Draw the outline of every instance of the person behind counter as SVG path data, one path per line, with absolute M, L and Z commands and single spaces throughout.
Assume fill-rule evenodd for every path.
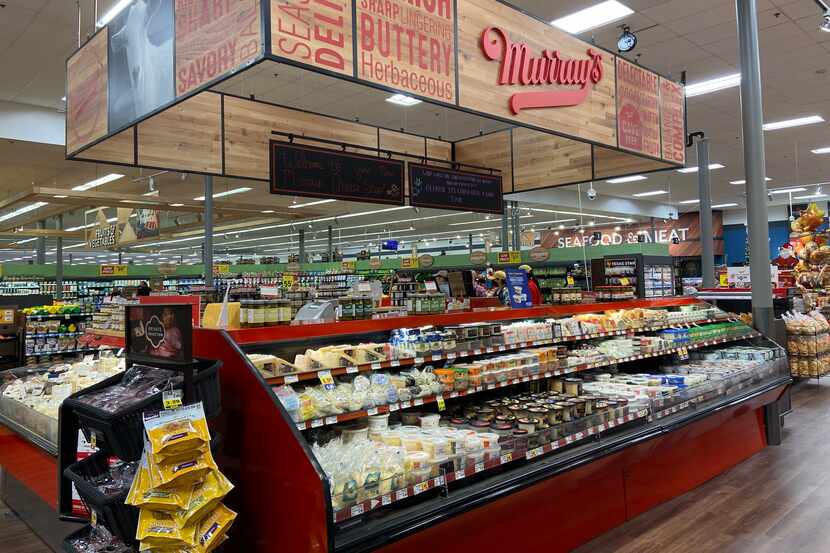
M 147 282 L 148 281 L 142 281 L 139 285 L 136 290 L 136 296 L 141 297 L 146 296 L 150 296 L 151 290 Z
M 494 272 L 487 277 L 494 283 L 490 293 L 491 297 L 497 297 L 502 305 L 510 305 L 509 295 L 509 291 L 506 285 L 506 273 L 500 270 Z
M 518 267 L 518 268 L 527 274 L 528 282 L 528 288 L 532 305 L 541 305 L 541 293 L 540 288 L 532 269 L 528 264 L 524 264 Z
M 486 284 L 486 278 L 484 274 L 480 273 L 474 273 L 474 277 L 473 286 L 476 297 L 487 297 L 489 292 L 488 288 Z

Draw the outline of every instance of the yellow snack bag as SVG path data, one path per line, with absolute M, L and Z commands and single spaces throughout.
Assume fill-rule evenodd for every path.
M 179 458 L 174 463 L 156 463 L 148 457 L 148 465 L 152 488 L 168 490 L 172 488 L 181 488 L 193 485 L 203 480 L 210 470 L 219 470 L 209 450 L 204 451 L 196 450 L 190 456 Z
M 180 526 L 184 526 L 192 522 L 197 521 L 206 513 L 214 509 L 235 486 L 218 470 L 211 470 L 205 477 L 203 482 L 192 487 L 186 507 L 174 513 L 174 517 Z
M 203 520 L 199 523 L 196 532 L 195 539 L 198 545 L 209 551 L 217 547 L 233 523 L 238 513 L 236 513 L 220 503 L 215 509 L 205 516 Z
M 140 509 L 136 538 L 144 545 L 152 547 L 177 547 L 182 546 L 191 547 L 196 544 L 194 528 L 192 526 L 181 528 L 170 514 L 146 509 Z
M 172 410 L 164 411 L 145 417 L 144 424 L 150 444 L 150 450 L 158 462 L 166 456 L 178 455 L 204 446 L 211 440 L 202 404 L 201 402 Z
M 215 540 L 212 546 L 206 549 L 198 545 L 191 547 L 187 546 L 165 547 L 158 547 L 144 544 L 140 544 L 139 551 L 142 553 L 209 553 L 217 548 L 229 539 L 226 534 Z
M 141 460 L 125 503 L 142 508 L 160 511 L 168 511 L 173 512 L 181 510 L 187 507 L 189 497 L 192 491 L 186 488 L 173 488 L 164 490 L 152 489 L 149 467 L 145 452 Z

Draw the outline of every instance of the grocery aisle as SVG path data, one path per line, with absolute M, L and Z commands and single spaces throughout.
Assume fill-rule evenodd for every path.
M 49 553 L 50 549 L 38 538 L 29 529 L 13 512 L 9 510 L 5 503 L 0 500 L 0 550 L 4 553 Z
M 830 415 L 830 382 L 825 380 L 818 384 L 814 380 L 797 384 L 792 393 L 794 411 L 786 418 L 783 446 L 769 447 L 747 461 L 696 489 L 646 513 L 578 549 L 575 553 L 760 553 L 827 553 L 830 540 L 830 454 L 830 443 L 826 438 Z

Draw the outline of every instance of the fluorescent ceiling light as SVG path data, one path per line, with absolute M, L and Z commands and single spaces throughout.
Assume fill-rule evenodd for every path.
M 274 210 L 262 210 L 261 213 L 266 214 L 271 214 L 275 212 Z
M 17 209 L 4 215 L 0 216 L 0 222 L 15 218 L 26 213 L 33 211 L 42 207 L 48 205 L 48 202 L 36 202 Z
M 406 95 L 400 94 L 395 94 L 385 99 L 388 102 L 407 107 L 421 103 L 421 100 Z
M 669 192 L 665 190 L 655 190 L 651 191 L 633 194 L 632 196 L 637 197 L 647 197 L 668 194 Z
M 720 208 L 735 207 L 739 205 L 740 204 L 734 203 L 725 203 L 721 204 L 716 204 L 711 206 L 711 208 L 716 209 Z
M 830 147 L 823 147 L 811 150 L 812 154 L 826 154 L 830 153 Z
M 74 191 L 85 191 L 119 179 L 124 177 L 124 175 L 115 173 L 109 174 L 81 185 L 76 186 L 71 189 Z
M 22 240 L 16 242 L 14 243 L 18 245 L 22 244 L 29 243 L 38 239 L 37 237 L 33 238 L 30 238 Z
M 702 95 L 729 88 L 739 86 L 741 82 L 741 77 L 740 73 L 734 73 L 705 81 L 689 84 L 685 86 L 685 94 L 686 98 Z
M 770 123 L 763 124 L 763 130 L 768 131 L 788 128 L 813 124 L 821 123 L 825 121 L 824 118 L 818 115 L 809 116 Z
M 791 188 L 786 188 L 772 189 L 768 190 L 768 194 L 785 194 L 799 192 L 803 192 L 807 189 L 803 187 L 789 187 Z
M 633 13 L 633 10 L 616 0 L 608 0 L 549 22 L 554 26 L 567 32 L 573 34 L 578 34 L 593 28 L 597 28 L 621 19 Z
M 68 197 L 65 195 L 54 195 L 53 197 L 57 199 L 63 199 Z
M 693 199 L 691 200 L 686 200 L 678 202 L 681 204 L 696 204 L 700 202 L 700 200 L 698 199 Z
M 617 184 L 647 180 L 647 177 L 642 175 L 634 175 L 631 176 L 616 178 L 605 181 L 611 184 Z
M 697 165 L 692 167 L 688 167 L 676 170 L 680 173 L 694 173 L 698 172 L 699 168 Z M 719 163 L 713 163 L 709 165 L 709 171 L 724 168 L 725 166 Z
M 130 4 L 133 0 L 120 0 L 97 22 L 96 26 L 99 28 L 105 26 Z
M 335 199 L 326 199 L 320 200 L 301 204 L 293 204 L 288 206 L 289 208 L 294 209 L 305 207 L 325 204 L 334 202 L 338 201 Z
M 741 185 L 746 183 L 746 179 L 740 179 L 742 180 L 729 181 L 729 184 L 736 185 Z M 765 177 L 765 181 L 771 181 L 772 179 L 768 177 Z
M 185 205 L 182 203 L 171 203 L 170 206 L 173 207 L 182 207 Z
M 250 191 L 252 189 L 249 187 L 241 187 L 222 192 L 216 193 L 212 195 L 214 199 L 246 192 Z M 206 196 L 200 196 L 193 199 L 196 201 L 204 201 Z

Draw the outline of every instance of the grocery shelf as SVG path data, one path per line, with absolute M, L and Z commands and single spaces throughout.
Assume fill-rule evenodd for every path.
M 102 350 L 97 347 L 94 348 L 79 348 L 67 350 L 33 353 L 24 353 L 24 357 L 41 357 L 55 355 L 75 354 L 84 353 L 89 353 L 98 352 Z
M 55 332 L 35 333 L 27 333 L 26 336 L 28 338 L 38 338 L 55 337 L 53 336 L 62 337 L 69 337 L 76 336 L 84 334 L 84 332 L 59 332 Z
M 576 373 L 598 368 L 650 358 L 654 358 L 677 353 L 681 355 L 686 354 L 691 350 L 729 342 L 758 337 L 761 333 L 753 332 L 710 340 L 701 341 L 626 357 L 609 359 L 596 363 L 586 363 L 543 372 L 537 374 L 471 388 L 467 390 L 445 392 L 440 395 L 428 396 L 407 401 L 393 403 L 369 409 L 311 419 L 306 421 L 296 423 L 297 429 L 301 431 L 339 423 L 380 414 L 385 414 L 412 407 L 435 403 L 440 400 L 448 400 L 533 381 L 541 380 L 553 377 Z
M 523 460 L 530 460 L 552 452 L 600 433 L 639 419 L 645 419 L 648 415 L 648 409 L 643 409 L 564 437 L 556 441 L 529 450 L 508 452 L 495 459 L 489 460 L 432 478 L 397 490 L 365 500 L 350 507 L 334 511 L 333 516 L 334 523 L 340 523 L 373 510 L 420 494 L 432 489 L 443 487 L 452 482 L 461 480 L 498 467 Z
M 76 317 L 89 317 L 95 314 L 92 312 L 83 312 L 85 313 L 59 314 L 40 315 L 30 314 L 25 315 L 27 318 L 33 320 L 60 319 L 70 319 Z
M 708 319 L 687 323 L 679 323 L 603 332 L 560 337 L 549 340 L 522 342 L 500 346 L 495 346 L 477 349 L 446 353 L 355 365 L 351 366 L 292 373 L 266 378 L 267 383 L 273 385 L 290 384 L 302 381 L 318 379 L 321 372 L 335 376 L 393 368 L 419 365 L 490 353 L 504 352 L 527 348 L 568 343 L 615 336 L 630 336 L 645 332 L 652 332 L 669 329 L 689 328 L 703 324 L 734 321 L 730 318 L 723 317 L 719 318 Z

